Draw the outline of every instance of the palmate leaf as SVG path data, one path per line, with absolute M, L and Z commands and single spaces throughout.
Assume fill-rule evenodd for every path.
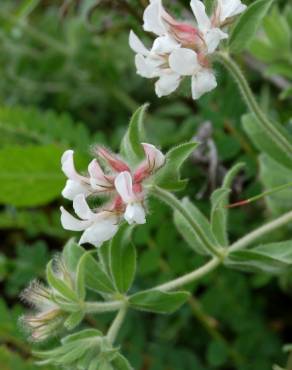
M 270 7 L 274 0 L 255 0 L 248 8 L 239 18 L 232 30 L 229 40 L 229 47 L 230 51 L 234 53 L 238 53 L 244 50 L 249 44 L 253 38 L 263 19 Z
M 286 271 L 292 264 L 292 240 L 262 245 L 248 250 L 240 250 L 231 252 L 226 260 L 226 265 L 231 267 L 245 271 L 252 272 L 263 272 L 271 274 L 280 274 Z

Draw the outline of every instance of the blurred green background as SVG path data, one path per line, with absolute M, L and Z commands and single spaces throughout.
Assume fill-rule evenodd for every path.
M 190 179 L 187 189 L 178 196 L 188 194 L 207 215 L 210 193 L 220 184 L 225 171 L 238 161 L 246 162 L 246 169 L 236 178 L 231 200 L 235 201 L 260 193 L 262 189 L 289 182 L 289 175 L 283 171 L 281 176 L 273 176 L 273 163 L 259 164 L 257 151 L 242 128 L 241 117 L 247 110 L 234 83 L 220 67 L 216 67 L 219 88 L 195 102 L 190 99 L 189 85 L 170 97 L 159 99 L 154 95 L 153 83 L 136 75 L 133 54 L 128 45 L 128 35 L 131 28 L 142 36 L 141 19 L 147 0 L 21 0 L 1 0 L 0 12 L 0 227 L 1 239 L 0 262 L 0 370 L 37 370 L 30 353 L 31 347 L 18 324 L 18 318 L 25 309 L 19 299 L 20 291 L 35 277 L 42 279 L 46 263 L 53 254 L 59 251 L 72 234 L 61 229 L 59 218 L 59 205 L 70 205 L 59 195 L 66 179 L 60 171 L 60 155 L 69 147 L 76 151 L 80 169 L 84 169 L 90 154 L 90 146 L 98 142 L 117 150 L 132 111 L 145 102 L 151 103 L 146 123 L 149 141 L 164 149 L 195 137 L 203 143 L 184 167 L 184 175 Z M 193 293 L 192 300 L 173 316 L 159 316 L 131 312 L 120 335 L 123 351 L 136 370 L 211 370 L 215 369 L 268 370 L 276 363 L 283 365 L 287 356 L 281 352 L 283 344 L 292 341 L 292 273 L 276 279 L 259 274 L 249 275 L 220 268 L 202 281 L 189 287 Z M 292 132 L 292 6 L 290 1 L 277 1 L 264 22 L 258 36 L 238 61 L 265 111 L 281 122 Z M 172 212 L 153 200 L 149 200 L 150 215 L 147 224 L 138 228 L 135 237 L 139 255 L 136 288 L 146 288 L 184 273 L 203 263 L 204 259 L 190 250 L 172 224 Z M 283 191 L 274 197 L 231 212 L 230 233 L 234 240 L 286 209 L 291 209 L 291 191 Z M 165 5 L 176 15 L 185 17 L 189 1 L 165 0 Z M 86 324 L 104 329 L 112 316 L 87 316 Z M 276 240 L 292 233 L 291 228 L 269 235 L 269 240 Z M 145 42 L 151 42 L 149 35 L 144 35 Z

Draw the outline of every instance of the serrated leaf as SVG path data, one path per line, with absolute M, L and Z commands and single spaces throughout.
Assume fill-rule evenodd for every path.
M 179 308 L 186 302 L 190 295 L 190 293 L 183 291 L 177 292 L 173 292 L 169 293 L 157 290 L 147 290 L 149 291 L 140 292 L 133 295 L 129 298 L 129 302 L 132 308 L 139 310 L 158 313 L 163 314 L 171 313 L 175 311 Z
M 141 144 L 144 140 L 144 130 L 143 123 L 145 114 L 148 104 L 145 104 L 137 109 L 133 115 L 130 121 L 128 129 L 122 141 L 121 146 L 121 152 L 128 162 L 134 165 L 138 163 L 143 160 L 145 156 L 143 148 Z
M 70 301 L 77 302 L 78 302 L 78 297 L 76 293 L 62 280 L 56 276 L 54 272 L 52 267 L 53 263 L 52 259 L 48 264 L 47 267 L 46 276 L 47 274 L 47 280 L 50 286 L 54 289 L 62 296 Z
M 212 206 L 211 211 L 211 227 L 212 231 L 218 242 L 222 246 L 228 246 L 228 211 L 225 207 L 228 203 L 229 194 L 231 189 L 232 182 L 237 173 L 242 169 L 244 165 L 243 163 L 239 163 L 229 170 L 225 177 L 223 181 L 222 187 L 214 191 L 211 197 L 211 202 Z
M 229 48 L 232 53 L 239 53 L 243 51 L 249 44 L 253 38 L 261 23 L 263 19 L 270 7 L 274 0 L 257 0 L 250 5 L 247 9 L 239 18 L 232 30 L 229 40 Z
M 47 204 L 54 199 L 60 197 L 61 191 L 64 184 L 64 177 L 60 169 L 60 160 L 63 150 L 57 146 L 51 145 L 45 146 L 31 146 L 27 147 L 15 146 L 6 147 L 0 150 L 0 203 L 4 204 L 8 204 L 16 206 L 34 206 Z
M 200 237 L 191 227 L 188 221 L 182 216 L 180 212 L 176 211 L 174 213 L 174 221 L 177 229 L 191 248 L 200 254 L 209 254 L 209 252 L 206 248 Z M 211 227 L 209 222 L 207 219 L 200 211 L 188 198 L 184 198 L 182 201 L 184 207 L 194 219 L 201 231 L 205 236 L 209 240 L 210 244 L 217 245 L 217 243 L 212 233 Z
M 291 160 L 289 156 L 283 148 L 281 144 L 269 135 L 261 126 L 256 118 L 251 114 L 246 114 L 242 118 L 243 127 L 249 137 L 256 147 L 261 151 L 267 154 L 272 158 L 283 165 L 291 169 L 292 168 L 292 164 Z M 274 122 L 275 127 L 287 138 L 289 138 L 289 133 L 281 126 Z
M 126 293 L 130 288 L 132 284 L 135 274 L 136 268 L 136 251 L 135 247 L 131 241 L 131 234 L 132 228 L 125 223 L 119 230 L 112 240 L 110 247 L 110 264 L 111 274 L 113 278 L 115 285 L 117 289 L 120 293 Z
M 280 274 L 286 271 L 292 264 L 292 240 L 262 245 L 248 250 L 240 250 L 231 252 L 225 262 L 228 266 L 242 270 L 252 272 L 263 272 L 271 274 Z
M 165 164 L 153 177 L 153 182 L 162 188 L 170 190 L 179 190 L 183 188 L 186 184 L 186 180 L 181 180 L 180 175 L 180 169 L 185 161 L 195 149 L 198 144 L 193 142 L 183 144 L 179 145 L 171 149 L 166 155 L 166 160 Z
M 116 291 L 112 281 L 105 271 L 103 269 L 100 263 L 99 263 L 88 253 L 81 257 L 80 264 L 84 264 L 85 278 L 85 283 L 88 288 L 94 291 L 105 293 L 112 293 Z

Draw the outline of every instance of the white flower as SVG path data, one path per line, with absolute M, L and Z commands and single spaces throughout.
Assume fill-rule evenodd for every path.
M 168 36 L 162 36 L 157 38 L 154 42 L 151 51 L 147 49 L 142 42 L 133 31 L 130 32 L 129 41 L 130 46 L 136 53 L 135 62 L 138 74 L 146 78 L 159 78 L 155 85 L 155 90 L 158 97 L 164 96 L 169 94 L 176 90 L 180 82 L 180 76 L 169 68 L 168 59 L 169 55 L 174 49 L 179 48 L 179 44 Z
M 217 0 L 217 8 L 215 14 L 216 17 L 219 18 L 219 24 L 223 24 L 228 18 L 231 18 L 243 12 L 247 7 L 246 5 L 242 4 L 240 0 Z
M 197 54 L 192 50 L 184 48 L 180 48 L 172 53 L 169 60 L 170 65 L 172 69 L 183 76 L 192 76 L 192 95 L 193 99 L 197 99 L 201 97 L 204 93 L 208 92 L 215 88 L 217 84 L 215 76 L 212 70 L 207 68 L 203 67 L 199 64 Z
M 153 145 L 151 144 L 146 143 L 142 143 L 143 148 L 147 159 L 148 166 L 150 170 L 151 173 L 155 171 L 161 167 L 165 164 L 165 158 L 164 154 Z
M 126 205 L 126 209 L 124 215 L 125 220 L 130 224 L 135 223 L 139 224 L 143 224 L 146 222 L 145 215 L 145 210 L 142 204 L 141 194 L 136 194 L 133 189 L 133 184 L 132 177 L 130 173 L 126 171 L 124 171 L 117 176 L 115 180 L 115 187 L 117 191 Z
M 96 160 L 94 160 L 89 164 L 88 169 L 89 174 L 91 178 L 84 176 L 80 175 L 76 170 L 74 164 L 73 156 L 74 154 L 73 150 L 66 150 L 61 159 L 62 169 L 64 173 L 68 178 L 65 187 L 62 192 L 62 195 L 66 198 L 70 200 L 74 199 L 76 195 L 81 194 L 87 196 L 95 192 L 102 192 L 110 190 L 112 187 L 112 185 L 107 177 L 106 177 L 101 168 Z
M 199 0 L 191 0 L 191 7 L 195 16 L 199 29 L 203 36 L 203 38 L 207 48 L 207 53 L 209 54 L 214 52 L 218 46 L 221 40 L 228 38 L 227 34 L 216 27 L 213 27 L 212 23 L 206 12 L 204 4 Z
M 75 231 L 84 231 L 78 244 L 89 243 L 97 247 L 101 246 L 103 242 L 110 240 L 114 236 L 118 229 L 118 217 L 115 212 L 107 211 L 103 211 L 95 214 L 89 207 L 86 201 L 84 194 L 78 194 L 73 201 L 73 206 L 77 215 L 80 219 L 74 217 L 61 206 L 61 222 L 64 229 Z

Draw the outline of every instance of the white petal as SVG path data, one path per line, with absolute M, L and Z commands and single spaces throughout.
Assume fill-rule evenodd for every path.
M 90 191 L 90 187 L 86 184 L 78 181 L 70 180 L 70 179 L 66 181 L 66 183 L 65 187 L 62 192 L 63 197 L 67 199 L 72 200 L 74 199 L 76 195 L 81 194 L 85 194 L 83 195 L 87 196 L 91 193 Z
M 127 203 L 132 202 L 135 197 L 132 187 L 132 177 L 130 173 L 126 171 L 125 171 L 123 172 L 122 172 L 116 177 L 115 182 L 115 187 L 117 191 L 121 197 L 124 202 Z
M 155 170 L 163 166 L 165 162 L 165 158 L 164 154 L 153 145 L 146 143 L 142 143 L 143 148 L 148 162 L 151 169 L 151 170 Z
M 207 92 L 208 92 L 214 89 L 217 85 L 216 79 L 212 70 L 206 69 L 202 69 L 202 70 L 192 77 L 192 95 L 193 99 L 197 99 Z
M 90 163 L 88 167 L 88 171 L 90 176 L 90 182 L 91 186 L 94 190 L 101 191 L 105 191 L 112 187 L 111 186 L 110 182 L 106 179 L 105 175 L 97 160 L 93 159 Z
M 151 78 L 158 77 L 160 73 L 160 67 L 164 62 L 165 61 L 158 57 L 155 58 L 151 56 L 145 57 L 140 54 L 137 54 L 135 58 L 135 62 L 137 71 L 137 73 L 143 77 L 147 78 Z
M 166 35 L 164 36 L 163 36 L 156 38 L 151 49 L 151 53 L 163 54 L 167 54 L 179 47 L 179 44 L 177 42 L 167 35 Z
M 128 205 L 124 214 L 124 217 L 126 221 L 130 224 L 136 223 L 138 224 L 142 224 L 146 223 L 145 212 L 144 208 L 141 203 L 136 202 L 138 203 L 133 203 Z
M 60 208 L 61 212 L 61 223 L 64 229 L 69 230 L 76 231 L 80 231 L 84 230 L 88 227 L 89 227 L 91 223 L 87 221 L 82 221 L 74 217 L 67 211 L 62 207 Z
M 198 25 L 199 29 L 203 32 L 211 28 L 211 22 L 206 12 L 204 4 L 201 1 L 197 0 L 191 0 L 191 2 L 190 4 L 193 12 L 196 18 Z
M 219 29 L 220 28 L 211 28 L 211 29 L 207 31 L 204 35 L 204 38 L 207 45 L 208 51 L 208 53 L 212 53 L 215 51 L 219 44 L 221 40 L 228 38 L 228 34 L 227 34 Z
M 161 0 L 152 0 L 145 10 L 144 12 L 143 19 L 144 22 L 143 27 L 145 31 L 152 32 L 159 36 L 164 34 L 166 31 L 164 26 L 161 20 L 161 13 L 163 10 L 162 3 L 161 5 Z
M 178 87 L 180 83 L 181 80 L 179 74 L 173 72 L 169 69 L 168 71 L 164 71 L 163 74 L 155 84 L 155 91 L 157 96 L 160 97 L 168 95 L 175 91 Z
M 194 74 L 196 70 L 198 70 L 199 66 L 196 52 L 190 49 L 184 48 L 180 48 L 175 50 L 170 54 L 169 61 L 170 68 L 177 73 L 183 76 L 186 76 Z
M 242 4 L 240 0 L 218 0 L 219 13 L 220 17 L 220 22 L 224 22 L 226 19 L 242 13 L 247 7 L 246 5 Z
M 84 195 L 82 194 L 80 194 L 76 196 L 73 201 L 73 206 L 74 210 L 78 217 L 79 217 L 84 220 L 91 220 L 95 215 L 91 210 L 89 207 Z
M 89 243 L 97 247 L 101 246 L 104 242 L 111 239 L 116 233 L 118 229 L 117 220 L 114 220 L 116 219 L 110 217 L 110 218 L 97 222 L 96 222 L 83 233 L 79 242 L 79 244 L 88 243 Z
M 72 150 L 69 150 L 65 151 L 61 158 L 62 170 L 67 177 L 72 180 L 79 181 L 83 179 L 83 177 L 78 174 L 75 168 L 73 159 L 74 151 Z
M 135 33 L 131 30 L 129 36 L 129 44 L 132 50 L 136 52 L 137 54 L 141 54 L 145 56 L 146 56 L 149 54 L 149 50 L 146 48 L 142 42 Z

